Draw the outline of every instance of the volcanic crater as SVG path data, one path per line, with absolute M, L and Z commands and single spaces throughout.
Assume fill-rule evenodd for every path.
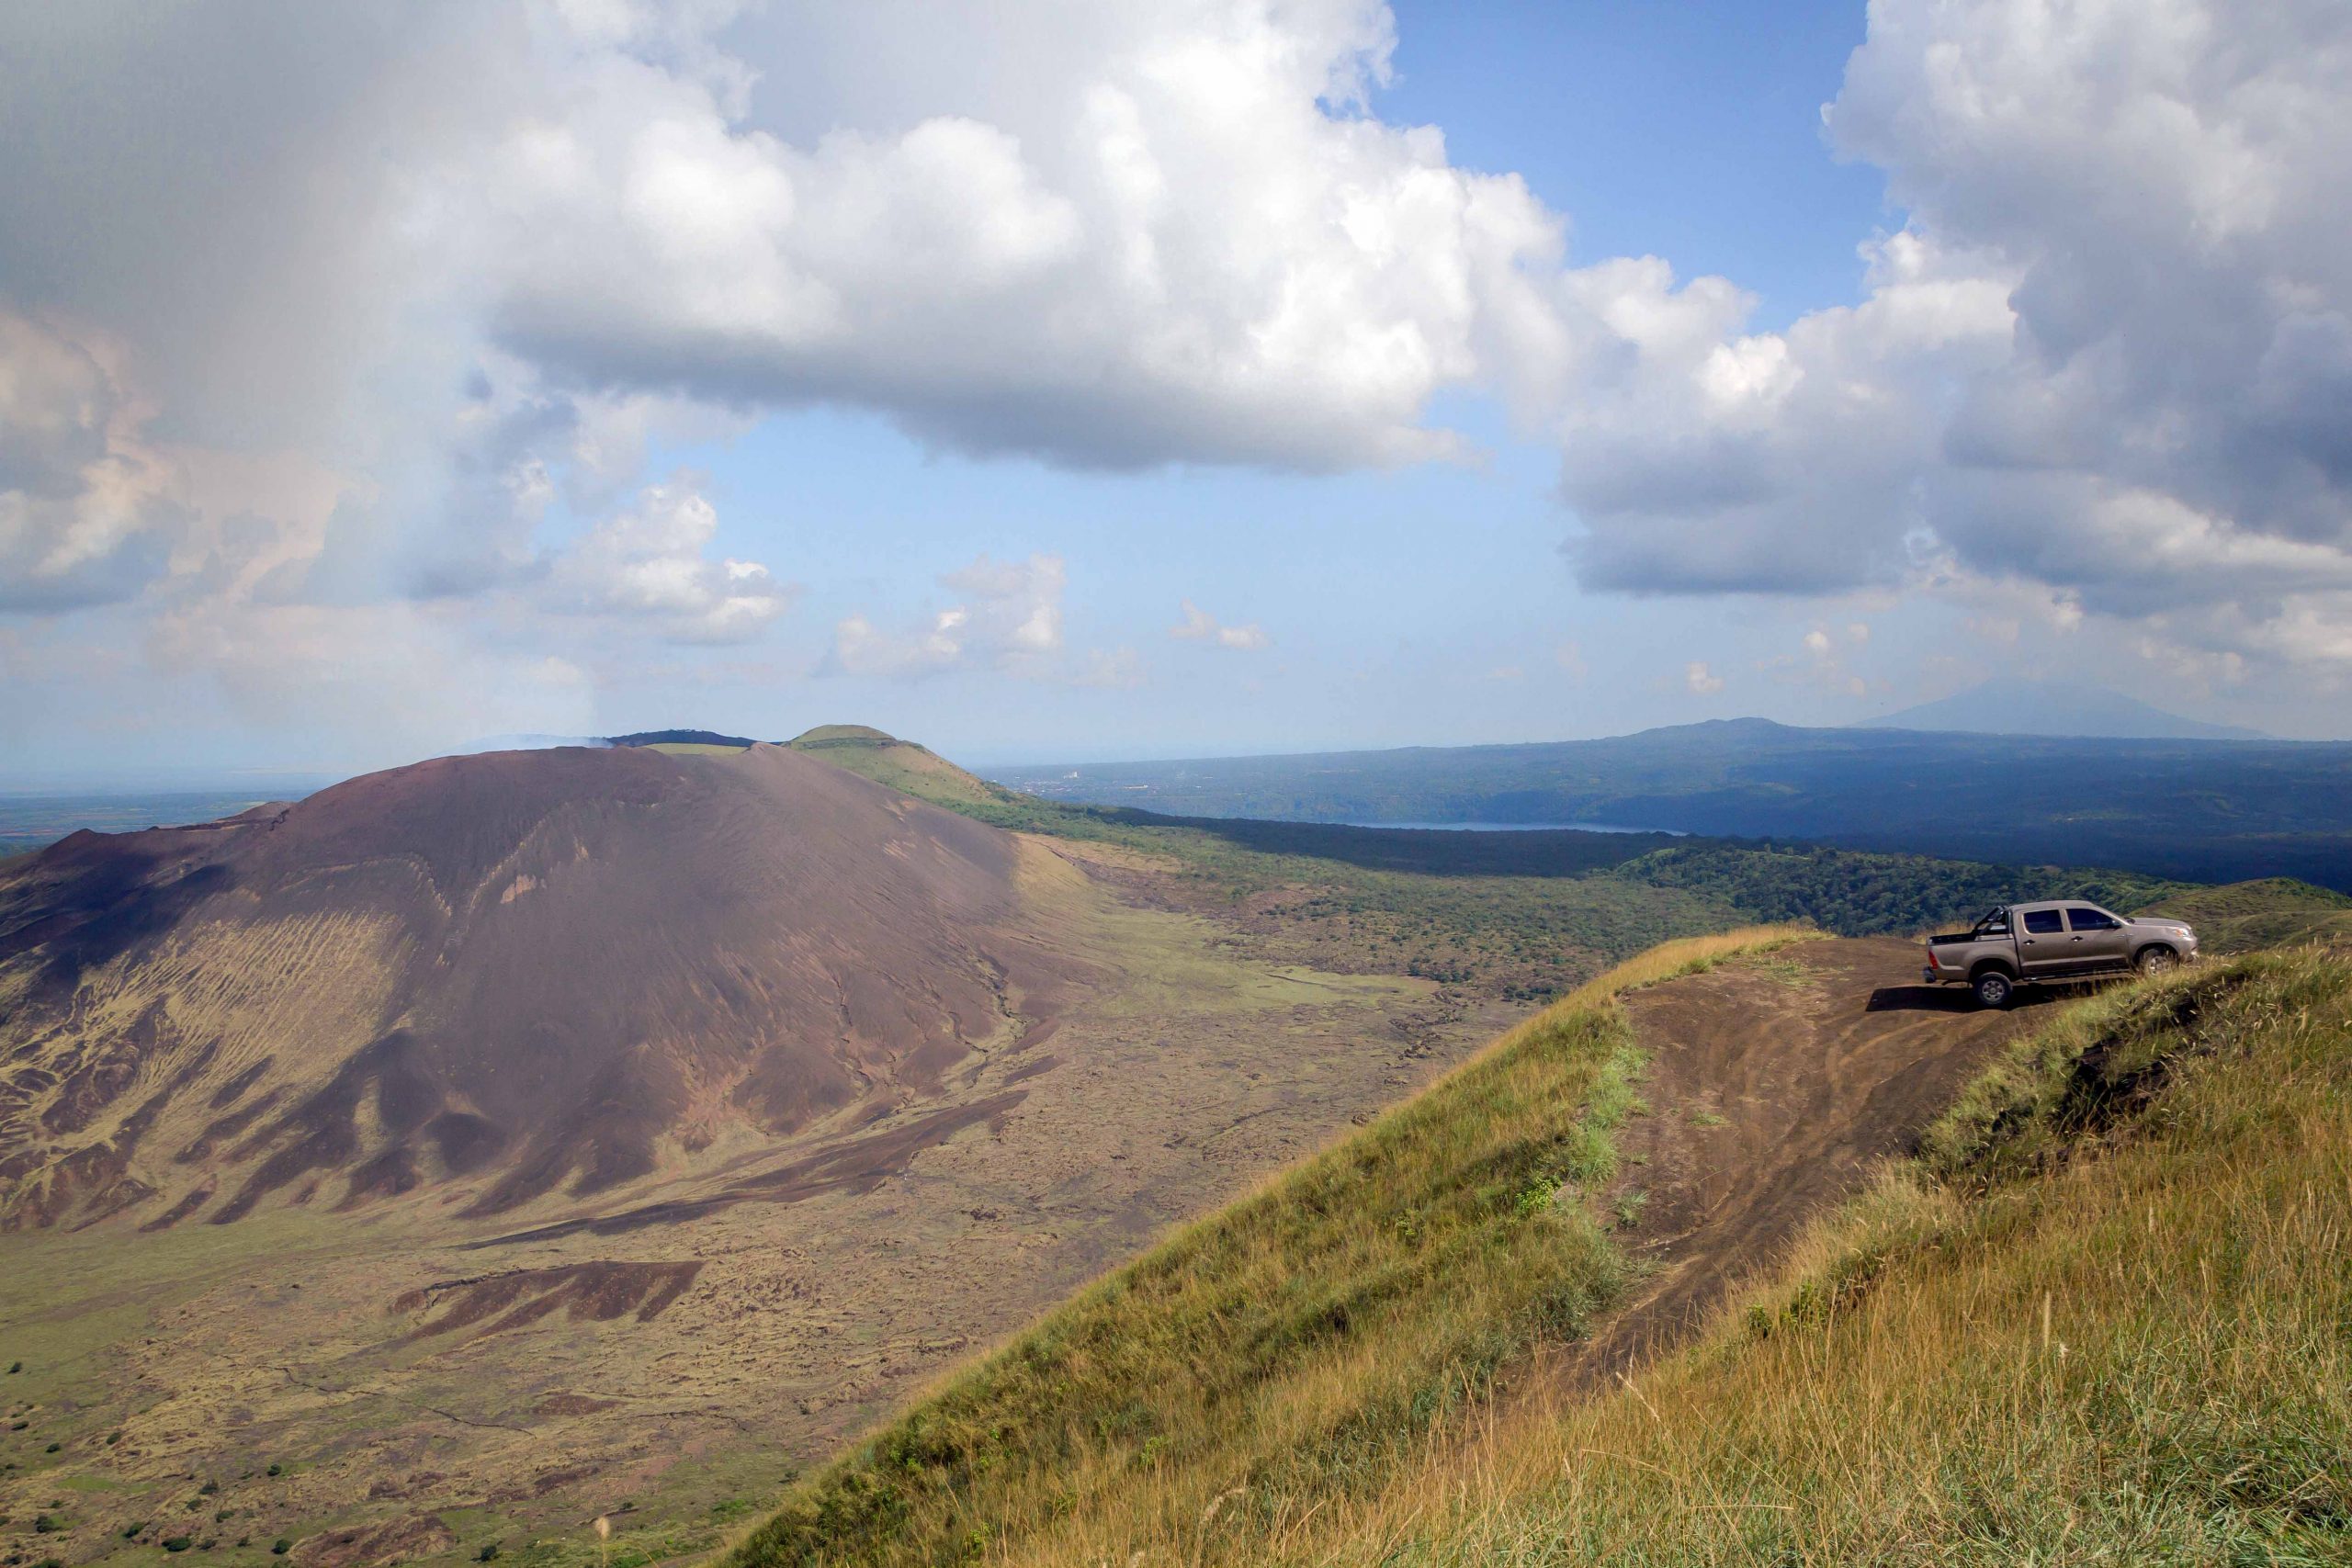
M 925 1100 L 975 1055 L 1044 1037 L 1078 965 L 1023 930 L 1014 839 L 784 748 L 757 745 L 737 755 L 675 755 L 645 747 L 571 748 L 441 759 L 356 779 L 292 806 L 266 807 L 217 825 L 74 837 L 0 877 L 0 1034 L 11 1043 L 0 1091 L 0 1225 L 77 1224 L 130 1210 L 150 1225 L 238 1220 L 274 1201 L 360 1207 L 430 1187 L 456 1187 L 468 1214 L 496 1215 L 551 1196 L 581 1199 L 751 1140 L 870 1119 Z

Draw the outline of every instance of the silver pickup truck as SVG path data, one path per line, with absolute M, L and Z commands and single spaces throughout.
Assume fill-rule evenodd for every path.
M 2060 900 L 1997 907 L 1982 917 L 1969 933 L 1928 937 L 1924 979 L 1929 985 L 1967 984 L 1984 1008 L 2006 1007 L 2018 985 L 2075 979 L 2120 971 L 2160 972 L 2196 957 L 2199 939 L 2188 924 L 2166 919 L 2121 917 L 2086 902 Z

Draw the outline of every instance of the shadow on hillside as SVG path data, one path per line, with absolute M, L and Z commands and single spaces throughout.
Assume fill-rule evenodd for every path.
M 1972 992 L 1964 987 L 1908 986 L 1882 987 L 1873 991 L 1864 1010 L 1873 1013 L 1890 1011 L 1922 1011 L 1965 1013 L 1979 1010 Z M 2011 1010 L 2046 1005 L 2077 994 L 2080 987 L 2072 985 L 2020 987 L 2013 993 Z

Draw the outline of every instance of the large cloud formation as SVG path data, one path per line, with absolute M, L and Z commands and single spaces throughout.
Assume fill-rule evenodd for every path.
M 1456 388 L 1489 394 L 1559 444 L 1576 569 L 1591 583 L 1642 592 L 2003 592 L 2163 629 L 2172 644 L 2313 668 L 2352 665 L 2352 221 L 2333 188 L 2352 162 L 2352 14 L 2335 0 L 2284 0 L 2253 13 L 2204 0 L 1880 0 L 1826 124 L 1834 149 L 1883 168 L 1906 224 L 1867 243 L 1861 300 L 1761 333 L 1734 281 L 1678 278 L 1661 258 L 1566 259 L 1564 222 L 1513 177 L 1455 168 L 1438 130 L 1381 121 L 1393 20 L 1374 0 L 1042 0 L 1000 5 L 434 0 L 387 9 L 235 0 L 171 7 L 92 0 L 0 14 L 0 613 L 132 602 L 173 651 L 254 645 L 316 613 L 368 607 L 379 626 L 479 626 L 478 651 L 534 694 L 564 626 L 683 643 L 759 637 L 791 602 L 776 570 L 725 554 L 726 520 L 687 479 L 648 483 L 643 455 L 656 434 L 735 428 L 775 408 L 831 401 L 880 410 L 931 444 L 1104 468 L 1195 461 L 1317 471 L 1451 458 L 1462 446 L 1427 411 Z M 837 638 L 835 667 L 910 673 L 953 660 L 1020 665 L 1058 651 L 1059 582 L 1033 564 L 953 587 L 962 611 L 1003 604 L 1008 622 Z
M 1881 0 L 1825 122 L 1838 150 L 1883 167 L 1908 225 L 1871 245 L 1865 302 L 1806 316 L 1783 333 L 1743 335 L 1744 300 L 1720 299 L 1714 320 L 1694 320 L 1706 290 L 1688 289 L 1681 315 L 1624 333 L 1605 396 L 1589 387 L 1564 415 L 1564 490 L 1589 526 L 1574 553 L 1592 581 L 1643 591 L 1820 591 L 1964 578 L 2021 580 L 2093 613 L 2148 619 L 2220 653 L 2254 649 L 2298 663 L 2342 663 L 2352 643 L 2352 213 L 2339 195 L 2352 164 L 2352 10 L 2328 0 L 2240 8 L 2192 0 L 1980 0 L 1975 5 Z
M 1391 18 L 1366 0 L 1004 6 L 682 4 L 558 0 L 496 8 L 434 0 L 390 12 L 238 0 L 168 8 L 99 0 L 0 16 L 0 142 L 34 152 L 0 163 L 0 351 L 11 435 L 0 453 L 0 607 L 30 611 L 133 599 L 178 659 L 212 646 L 254 647 L 299 608 L 414 604 L 431 613 L 375 620 L 449 630 L 456 604 L 479 606 L 483 655 L 528 674 L 584 615 L 612 633 L 699 643 L 760 636 L 790 600 L 768 564 L 725 557 L 725 519 L 639 473 L 649 430 L 733 428 L 776 407 L 828 401 L 881 409 L 930 443 L 1112 468 L 1183 460 L 1321 471 L 1448 457 L 1456 441 L 1421 418 L 1430 396 L 1546 351 L 1560 225 L 1515 179 L 1452 168 L 1438 132 L 1385 126 L 1367 107 L 1387 68 Z M 911 670 L 937 662 L 895 634 L 839 654 L 838 668 Z
M 755 403 L 840 399 L 885 407 L 926 438 L 976 451 L 1024 450 L 1074 464 L 1129 466 L 1180 458 L 1328 468 L 1442 456 L 1451 443 L 1419 421 L 1427 398 L 1511 354 L 1517 319 L 1538 316 L 1558 244 L 1556 223 L 1515 179 L 1453 169 L 1435 131 L 1396 130 L 1362 112 L 1390 45 L 1385 9 L 1351 0 L 1299 5 L 1045 5 L 1005 12 L 930 5 L 777 6 L 724 41 L 756 57 L 766 73 L 752 91 L 734 72 L 683 70 L 614 51 L 615 29 L 566 72 L 580 87 L 505 128 L 457 216 L 494 289 L 491 325 L 515 350 L 590 386 L 673 385 Z

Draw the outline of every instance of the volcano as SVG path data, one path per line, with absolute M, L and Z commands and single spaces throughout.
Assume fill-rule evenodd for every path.
M 973 1057 L 1041 1040 L 1073 968 L 1024 927 L 1020 844 L 1008 835 L 785 748 L 759 744 L 736 754 L 675 754 L 652 747 L 566 748 L 439 759 L 353 780 L 304 800 L 202 826 L 71 837 L 0 875 L 0 1226 L 81 1225 L 120 1214 L 149 1227 L 237 1220 L 272 1203 L 365 1206 L 434 1189 L 466 1214 L 499 1214 L 549 1198 L 581 1199 L 650 1175 L 708 1164 L 796 1131 L 854 1127 L 922 1102 Z

